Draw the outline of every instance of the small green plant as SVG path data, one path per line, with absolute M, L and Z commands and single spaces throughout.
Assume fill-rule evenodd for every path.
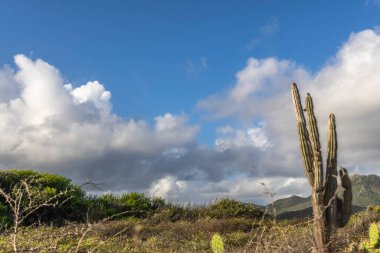
M 365 252 L 374 253 L 379 253 L 380 251 L 379 231 L 378 227 L 376 223 L 372 223 L 370 226 L 369 231 L 369 241 L 365 241 L 361 243 L 360 248 L 364 250 Z
M 211 241 L 211 245 L 213 252 L 214 253 L 224 253 L 224 246 L 222 238 L 218 233 L 214 234 Z

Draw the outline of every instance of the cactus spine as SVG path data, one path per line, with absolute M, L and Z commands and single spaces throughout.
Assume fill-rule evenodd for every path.
M 302 156 L 307 177 L 312 188 L 312 205 L 314 224 L 314 239 L 318 252 L 326 253 L 331 251 L 331 238 L 335 231 L 336 227 L 341 227 L 347 224 L 351 211 L 352 193 L 350 180 L 346 169 L 341 168 L 339 175 L 344 189 L 343 199 L 339 199 L 336 195 L 338 186 L 337 181 L 338 177 L 337 168 L 337 140 L 335 118 L 334 114 L 329 114 L 328 129 L 328 148 L 325 177 L 324 176 L 324 170 L 322 160 L 322 155 L 317 122 L 314 112 L 312 97 L 308 93 L 306 100 L 306 110 L 303 109 L 297 85 L 293 83 L 291 89 L 294 107 L 297 123 Z M 307 125 L 304 113 L 305 110 L 307 114 Z

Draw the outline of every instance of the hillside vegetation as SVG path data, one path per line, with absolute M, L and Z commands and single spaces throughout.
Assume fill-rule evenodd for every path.
M 224 252 L 311 252 L 315 247 L 312 235 L 312 222 L 308 219 L 277 220 L 260 207 L 230 199 L 222 199 L 204 206 L 194 206 L 169 203 L 159 198 L 151 198 L 139 193 L 128 193 L 120 195 L 107 194 L 91 197 L 65 177 L 32 171 L 0 171 L 0 204 L 1 208 L 0 219 L 1 226 L 0 245 L 0 252 L 212 252 L 210 240 L 216 234 L 221 236 Z M 345 228 L 339 229 L 335 239 L 334 252 L 366 252 L 360 248 L 368 233 L 368 229 L 371 223 L 380 220 L 380 207 L 372 207 L 353 215 Z M 294 196 L 287 201 L 282 199 L 276 203 L 283 207 L 290 202 L 295 206 L 303 204 L 305 199 Z M 26 211 L 31 206 L 37 206 L 28 216 Z M 18 203 L 18 212 L 14 212 L 12 205 Z

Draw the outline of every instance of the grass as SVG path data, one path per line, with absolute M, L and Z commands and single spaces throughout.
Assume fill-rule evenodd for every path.
M 20 232 L 18 244 L 20 251 L 25 252 L 158 252 L 211 252 L 210 240 L 215 233 L 219 233 L 223 239 L 226 252 L 248 253 L 253 252 L 311 252 L 313 248 L 312 231 L 312 222 L 306 219 L 275 221 L 269 219 L 261 220 L 246 218 L 232 218 L 220 219 L 202 218 L 191 221 L 180 220 L 175 222 L 153 216 L 147 219 L 141 219 L 133 218 L 121 220 L 114 220 L 89 224 L 70 223 L 60 227 L 48 226 L 23 227 Z M 334 240 L 334 252 L 349 252 L 350 248 L 354 244 L 358 245 L 363 238 L 367 238 L 369 224 L 374 221 L 379 221 L 380 213 L 373 209 L 353 215 L 349 223 L 345 228 L 339 229 Z M 5 232 L 0 237 L 0 252 L 12 252 L 11 241 L 11 236 Z

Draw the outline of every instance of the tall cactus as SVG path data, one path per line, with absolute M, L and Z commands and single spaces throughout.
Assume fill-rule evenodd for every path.
M 306 100 L 306 110 L 303 109 L 297 85 L 293 83 L 291 89 L 294 107 L 297 123 L 302 157 L 304 161 L 305 170 L 310 184 L 312 188 L 312 205 L 314 224 L 314 238 L 318 253 L 326 253 L 331 251 L 332 237 L 337 227 L 341 227 L 346 225 L 350 216 L 351 212 L 352 193 L 350 180 L 346 169 L 341 168 L 339 175 L 344 190 L 343 199 L 337 197 L 338 180 L 337 165 L 337 140 L 335 118 L 334 114 L 329 114 L 328 129 L 328 150 L 325 175 L 322 160 L 321 148 L 317 123 L 314 112 L 312 97 L 308 93 Z M 304 113 L 305 110 L 307 114 L 307 125 Z

